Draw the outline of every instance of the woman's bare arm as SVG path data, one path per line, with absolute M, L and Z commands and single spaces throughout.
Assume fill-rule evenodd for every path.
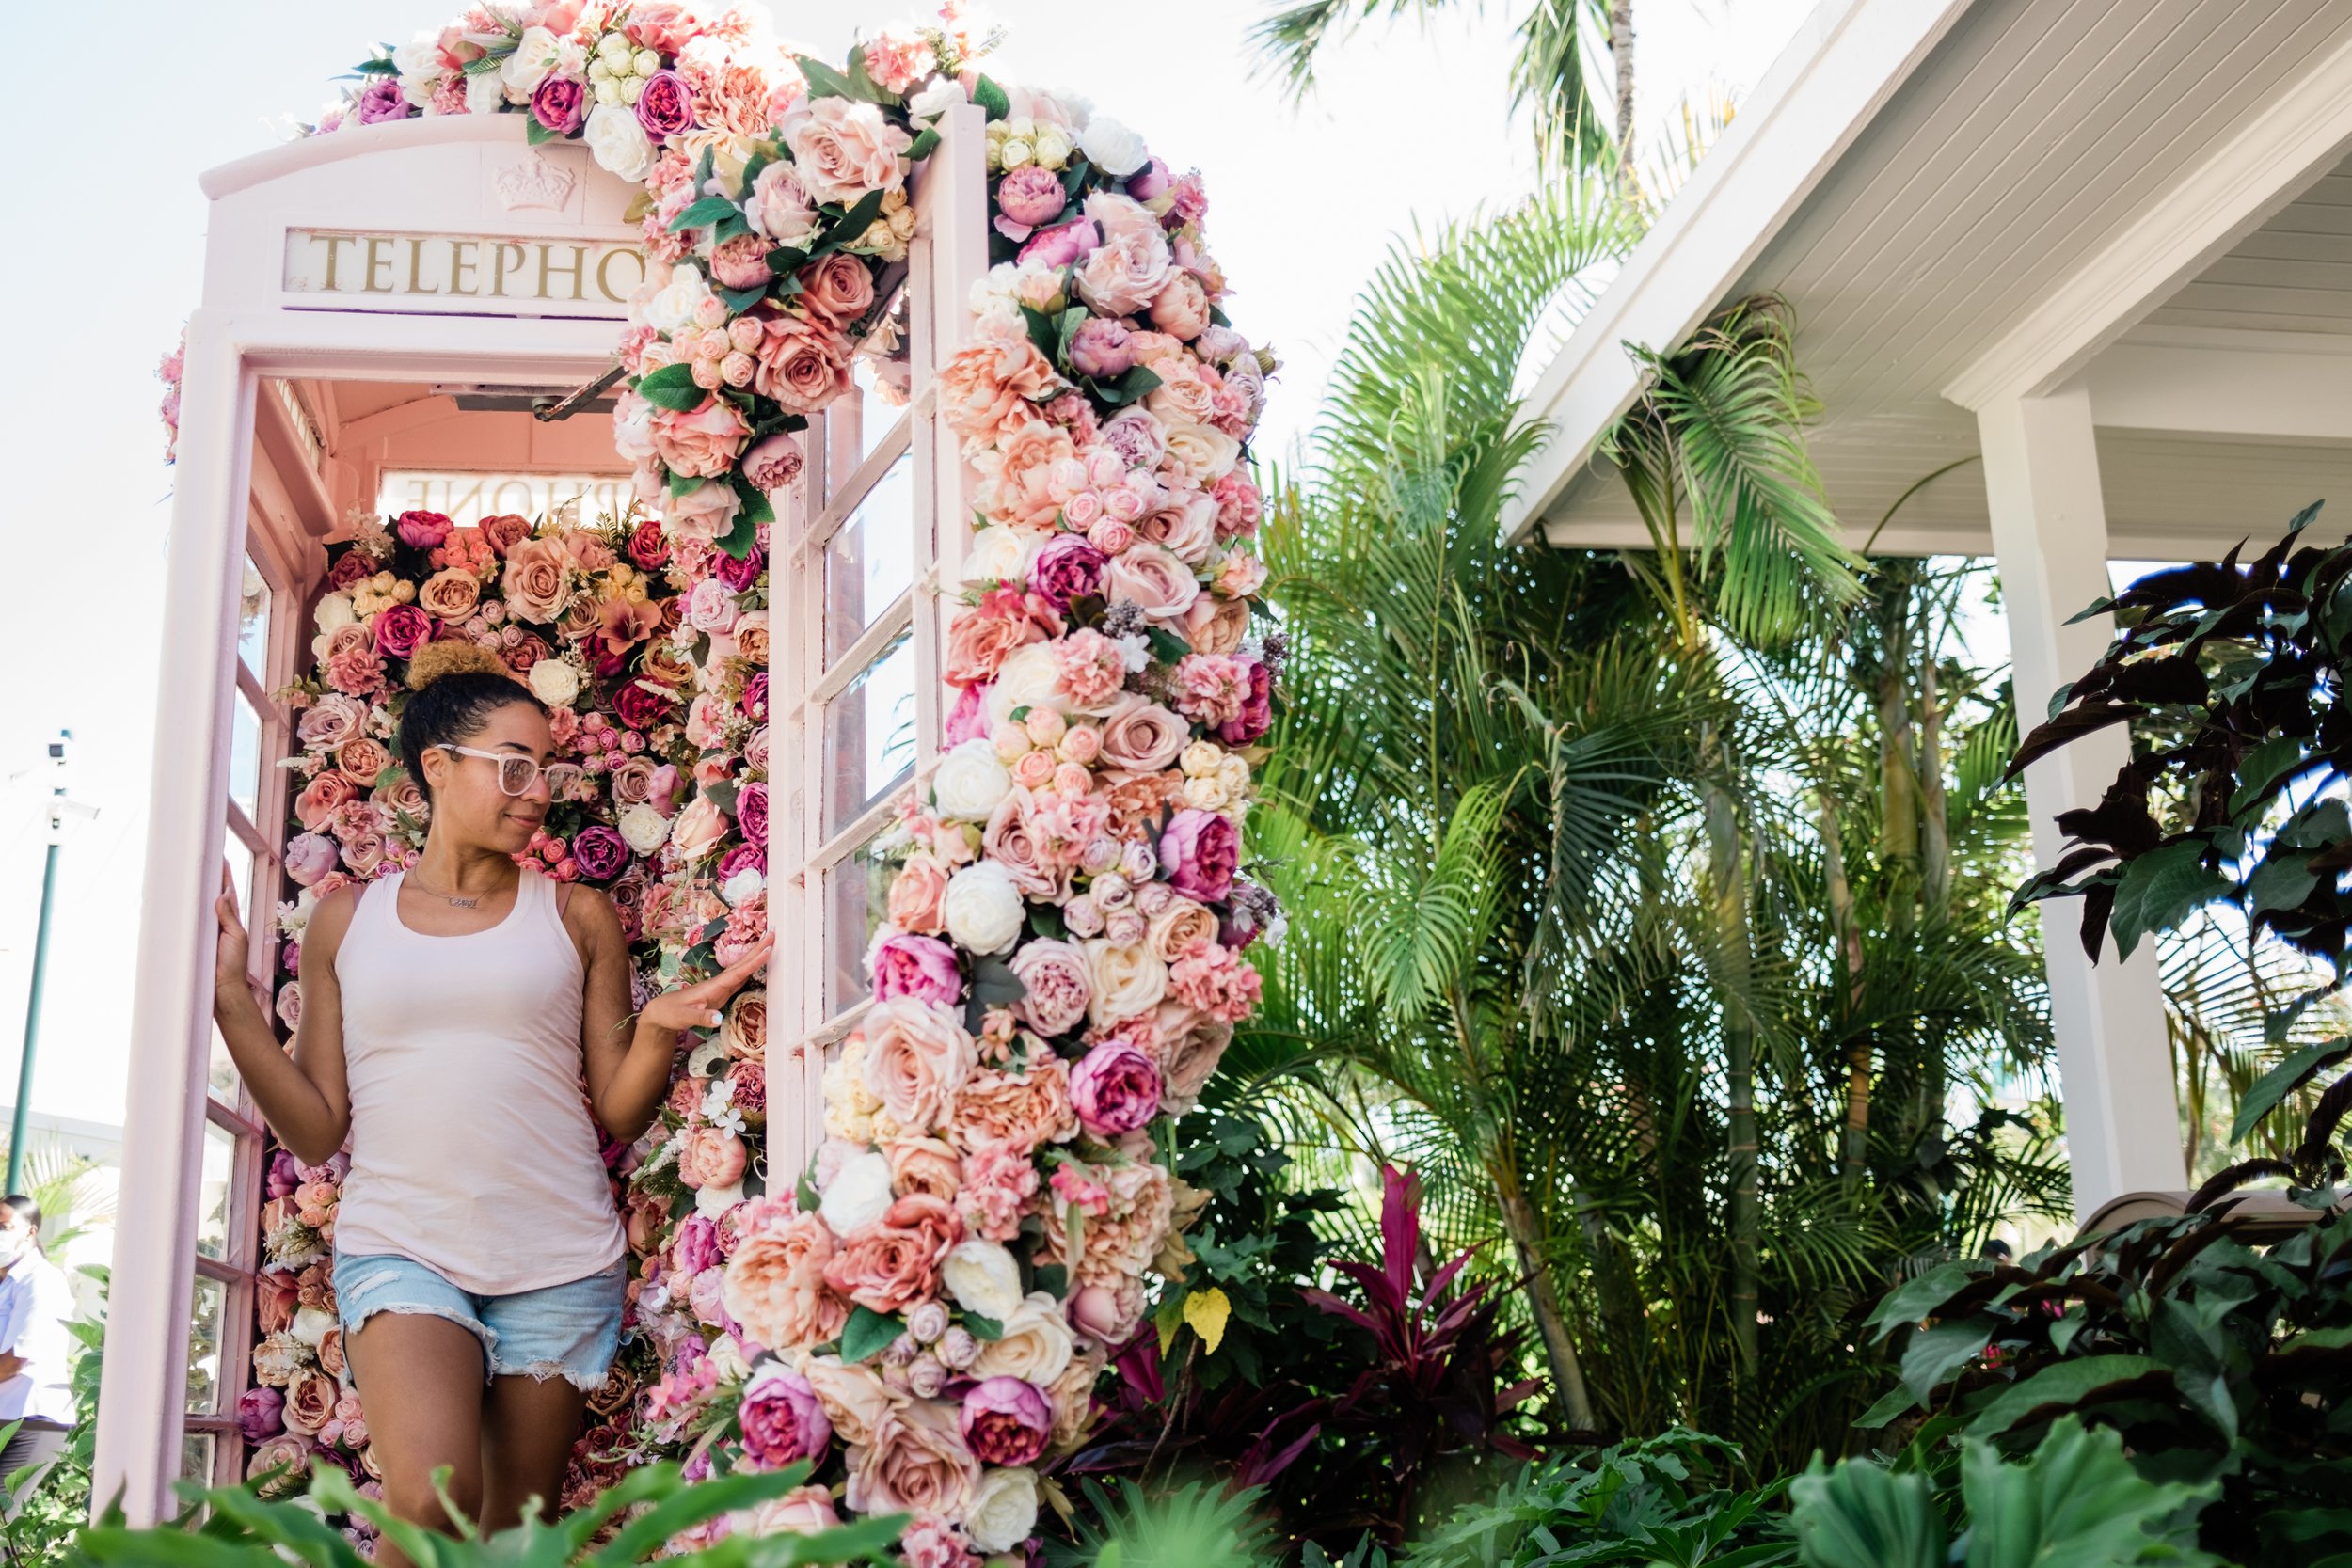
M 234 1064 L 261 1111 L 282 1143 L 306 1164 L 323 1164 L 341 1149 L 349 1130 L 350 1114 L 335 959 L 358 900 L 348 889 L 330 895 L 314 911 L 304 934 L 300 980 L 303 1006 L 292 1057 L 280 1046 L 247 977 L 249 942 L 237 911 L 233 892 L 225 890 L 215 907 L 218 928 L 214 1016 Z
M 564 911 L 564 920 L 580 950 L 587 972 L 582 1011 L 582 1043 L 591 1104 L 603 1130 L 616 1141 L 632 1141 L 648 1127 L 668 1089 L 679 1037 L 689 1028 L 716 1026 L 725 1002 L 764 964 L 771 943 L 764 941 L 755 951 L 715 977 L 654 997 L 641 1013 L 630 1014 L 629 955 L 617 914 L 605 895 L 592 889 L 576 888 Z

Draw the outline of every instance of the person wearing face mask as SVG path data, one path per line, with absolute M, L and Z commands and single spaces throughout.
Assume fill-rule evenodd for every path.
M 36 1202 L 24 1195 L 11 1195 L 0 1200 L 0 1259 L 7 1267 L 0 1278 L 0 1427 L 17 1421 L 17 1431 L 0 1449 L 0 1485 L 30 1467 L 32 1473 L 9 1488 L 2 1517 L 15 1518 L 61 1452 L 76 1415 L 71 1383 L 72 1338 L 66 1325 L 77 1310 L 69 1283 L 41 1249 L 38 1237 L 43 1217 Z

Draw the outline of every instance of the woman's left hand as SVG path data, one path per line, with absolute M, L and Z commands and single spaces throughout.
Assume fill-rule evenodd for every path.
M 763 938 L 751 953 L 712 977 L 662 993 L 649 1000 L 640 1016 L 642 1022 L 677 1034 L 692 1029 L 719 1027 L 723 1022 L 723 1006 L 763 967 L 773 946 L 773 935 Z

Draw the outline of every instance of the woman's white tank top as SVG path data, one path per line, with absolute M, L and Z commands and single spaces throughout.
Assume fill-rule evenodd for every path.
M 350 1103 L 352 1164 L 337 1212 L 335 1246 L 348 1256 L 393 1254 L 423 1263 L 474 1294 L 503 1295 L 570 1282 L 598 1273 L 623 1256 L 625 1243 L 583 1089 L 581 1027 L 584 964 L 562 922 L 552 881 L 525 867 L 511 912 L 492 928 L 459 936 L 429 936 L 407 927 L 397 911 L 404 872 L 381 879 L 361 899 L 336 957 Z

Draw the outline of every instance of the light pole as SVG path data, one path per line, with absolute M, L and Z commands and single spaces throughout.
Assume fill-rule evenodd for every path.
M 56 871 L 66 815 L 70 811 L 95 816 L 92 809 L 66 800 L 70 730 L 60 730 L 57 739 L 49 744 L 48 754 L 54 769 L 55 784 L 47 811 L 47 843 L 40 901 L 8 1148 L 5 1194 L 20 1191 L 37 1041 L 40 1018 Z

